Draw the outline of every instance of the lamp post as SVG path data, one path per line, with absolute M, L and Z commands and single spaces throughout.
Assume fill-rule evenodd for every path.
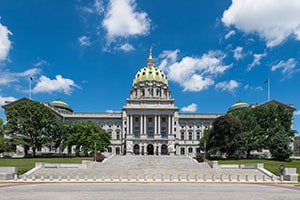
M 94 162 L 96 162 L 96 142 L 94 142 Z

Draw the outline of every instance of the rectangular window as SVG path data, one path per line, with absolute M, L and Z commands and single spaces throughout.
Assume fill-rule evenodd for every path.
M 193 148 L 191 146 L 188 150 L 189 153 L 193 153 Z
M 167 138 L 166 127 L 161 127 L 161 137 L 163 138 Z
M 153 118 L 151 117 L 149 117 L 148 120 L 148 122 L 151 122 L 149 123 L 153 122 Z
M 184 140 L 184 132 L 181 132 L 181 140 Z
M 120 132 L 117 132 L 116 135 L 116 139 L 119 140 L 120 140 Z
M 189 132 L 189 140 L 190 140 L 194 139 L 192 137 L 192 132 Z
M 153 129 L 153 127 L 148 127 L 147 132 L 148 138 L 154 138 Z
M 135 138 L 139 138 L 140 136 L 140 127 L 134 127 L 134 134 Z
M 197 132 L 196 135 L 197 140 L 200 140 L 200 132 Z
M 180 154 L 183 155 L 185 155 L 185 148 L 183 146 L 180 150 Z

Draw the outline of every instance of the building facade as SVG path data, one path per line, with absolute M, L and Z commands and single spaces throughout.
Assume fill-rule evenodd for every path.
M 162 70 L 156 67 L 150 49 L 150 54 L 145 67 L 141 68 L 136 74 L 134 78 L 130 95 L 120 113 L 83 113 L 73 112 L 70 106 L 60 100 L 48 104 L 63 120 L 80 121 L 86 120 L 95 122 L 105 130 L 111 134 L 111 144 L 107 150 L 110 154 L 119 155 L 129 154 L 138 155 L 187 155 L 194 156 L 200 152 L 199 147 L 199 139 L 203 136 L 204 130 L 210 127 L 214 119 L 222 114 L 183 114 L 178 112 L 178 108 L 174 104 L 174 99 L 171 98 L 171 94 L 167 79 Z

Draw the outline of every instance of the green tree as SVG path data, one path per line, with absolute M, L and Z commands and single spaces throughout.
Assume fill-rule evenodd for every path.
M 292 125 L 293 116 L 291 112 L 286 109 L 283 104 L 266 104 L 268 105 L 263 105 L 252 108 L 245 108 L 237 110 L 230 112 L 230 114 L 241 121 L 243 126 L 243 132 L 245 140 L 245 149 L 247 152 L 247 156 L 248 158 L 252 150 L 268 149 L 271 153 L 273 158 L 279 160 L 283 160 L 288 159 L 292 152 L 289 147 L 291 140 L 295 135 L 295 131 L 291 129 Z
M 227 156 L 233 155 L 235 152 L 241 148 L 243 144 L 242 125 L 240 121 L 236 119 L 229 115 L 224 115 L 226 116 L 217 117 L 212 124 L 212 128 L 208 136 L 208 143 L 207 148 L 212 152 L 219 152 L 224 154 Z
M 203 133 L 203 137 L 201 137 L 201 139 L 199 141 L 199 146 L 200 150 L 205 151 L 206 149 L 207 144 L 208 140 L 209 132 L 210 134 L 210 129 L 205 129 Z
M 53 140 L 54 134 L 57 124 L 57 119 L 54 113 L 47 107 L 41 103 L 26 99 L 13 103 L 7 110 L 6 113 L 7 122 L 5 128 L 5 130 L 14 145 L 20 145 L 24 147 L 25 156 L 29 155 L 28 154 L 28 150 L 32 147 L 33 157 L 37 156 L 36 155 L 36 151 L 38 147 L 41 147 L 46 144 L 50 144 Z
M 5 138 L 4 131 L 4 127 L 2 119 L 0 117 L 0 153 L 6 152 L 10 150 L 9 146 L 6 139 Z
M 244 143 L 243 148 L 246 152 L 247 154 L 247 158 L 251 157 L 250 156 L 250 152 L 254 150 L 259 150 L 266 147 L 265 141 L 266 135 L 265 137 L 265 133 L 261 127 L 257 122 L 257 118 L 259 115 L 259 109 L 247 108 L 242 108 L 244 109 L 240 109 L 230 112 L 230 114 L 235 118 L 240 120 L 242 124 L 242 130 L 244 139 Z
M 90 121 L 84 121 L 80 122 L 75 122 L 71 128 L 70 133 L 67 137 L 65 141 L 65 146 L 71 147 L 72 146 L 76 146 L 76 152 L 77 156 L 80 152 L 82 152 L 87 155 L 90 152 L 94 152 L 96 148 L 96 150 L 102 151 L 110 144 L 110 140 L 111 138 L 109 133 L 108 133 L 95 123 Z

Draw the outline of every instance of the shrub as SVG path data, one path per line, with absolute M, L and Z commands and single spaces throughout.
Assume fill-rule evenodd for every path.
M 205 159 L 204 159 L 203 155 L 199 154 L 200 155 L 197 155 L 194 159 L 198 161 L 199 162 L 204 162 Z
M 102 162 L 105 158 L 105 157 L 102 153 L 98 152 L 97 154 L 96 152 L 96 162 Z

